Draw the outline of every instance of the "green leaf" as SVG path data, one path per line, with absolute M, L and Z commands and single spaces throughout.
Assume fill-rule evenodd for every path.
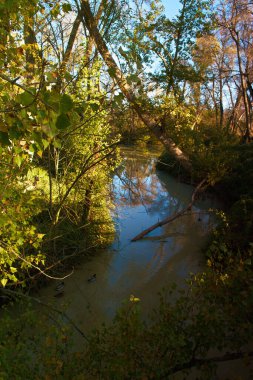
M 135 83 L 139 83 L 140 81 L 139 77 L 137 76 L 139 75 L 133 74 L 127 77 L 127 83 L 130 84 Z
M 140 59 L 137 59 L 136 63 L 137 65 L 137 69 L 140 70 L 143 68 L 142 63 Z
M 21 166 L 22 162 L 22 158 L 19 156 L 15 156 L 14 158 L 14 162 L 19 168 Z
M 49 141 L 44 139 L 42 139 L 42 141 L 44 149 L 46 149 L 49 145 Z
M 40 133 L 34 131 L 32 134 L 32 140 L 36 141 L 35 142 L 35 148 L 38 148 L 39 150 L 43 150 L 44 147 L 41 135 Z
M 60 5 L 58 4 L 57 3 L 51 11 L 51 13 L 52 17 L 57 18 L 57 17 L 60 13 Z
M 62 113 L 66 113 L 72 109 L 73 107 L 73 101 L 71 97 L 69 95 L 65 94 L 61 96 L 60 103 L 60 112 Z
M 54 73 L 49 72 L 48 74 L 47 72 L 47 81 L 50 83 L 55 83 L 57 82 L 57 78 Z
M 108 73 L 111 77 L 115 77 L 116 69 L 114 68 L 110 68 L 108 69 Z
M 10 222 L 9 217 L 6 215 L 2 215 L 4 214 L 0 215 L 0 227 L 5 226 Z M 5 251 L 1 248 L 3 247 L 0 247 L 0 253 L 1 255 L 3 251 L 4 252 Z
M 118 94 L 114 96 L 114 100 L 119 103 L 121 103 L 124 98 L 123 94 L 121 93 Z
M 51 106 L 52 106 L 57 113 L 59 110 L 60 96 L 59 92 L 54 89 L 52 91 L 44 94 L 45 101 Z
M 9 134 L 10 139 L 14 140 L 15 139 L 20 139 L 22 135 L 22 132 L 21 131 L 17 129 L 15 125 L 13 125 L 9 130 L 8 132 Z
M 62 10 L 66 13 L 70 12 L 72 9 L 70 4 L 69 3 L 66 3 L 62 4 Z
M 56 123 L 56 128 L 59 129 L 66 129 L 70 124 L 70 122 L 68 116 L 65 114 L 64 113 L 60 114 L 57 118 Z
M 60 140 L 55 139 L 53 142 L 54 147 L 59 148 L 61 148 L 62 145 Z
M 90 105 L 91 109 L 95 112 L 99 110 L 99 105 L 96 103 L 90 103 Z
M 31 94 L 27 92 L 23 92 L 23 93 L 17 96 L 16 99 L 17 102 L 25 106 L 31 105 L 35 98 L 32 94 Z
M 68 72 L 67 71 L 64 75 L 64 77 L 68 82 L 72 80 L 73 78 L 73 76 Z
M 10 141 L 8 135 L 8 134 L 9 133 L 0 131 L 0 143 L 2 146 L 6 146 L 10 145 Z

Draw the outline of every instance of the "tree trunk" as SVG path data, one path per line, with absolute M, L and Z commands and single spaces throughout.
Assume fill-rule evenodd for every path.
M 87 186 L 88 186 L 86 190 L 85 191 L 84 201 L 82 213 L 81 220 L 82 225 L 83 225 L 88 222 L 91 206 L 91 198 L 94 181 L 92 179 L 88 181 Z
M 220 117 L 220 122 L 219 120 L 220 128 L 224 127 L 223 126 L 224 116 L 223 97 L 223 85 L 221 69 L 219 69 L 219 101 Z
M 34 22 L 33 17 L 30 21 L 30 24 L 27 22 L 24 23 L 24 39 L 26 47 L 26 60 L 27 80 L 27 84 L 28 84 L 34 79 L 35 69 L 35 65 L 36 63 L 35 54 L 40 54 L 39 55 L 41 59 L 42 57 L 42 52 L 39 48 L 37 41 L 36 36 L 34 29 Z M 36 50 L 35 45 L 37 48 Z
M 156 136 L 161 141 L 165 147 L 174 158 L 181 163 L 182 166 L 188 171 L 190 171 L 192 167 L 188 157 L 182 152 L 180 148 L 176 146 L 175 142 L 170 138 L 165 135 L 158 123 L 153 117 L 145 112 L 133 93 L 131 88 L 123 74 L 117 65 L 108 49 L 106 44 L 98 29 L 96 21 L 91 11 L 88 0 L 83 0 L 82 5 L 82 13 L 86 25 L 91 37 L 92 37 L 96 44 L 98 50 L 109 69 L 109 74 L 116 82 L 126 98 L 133 107 L 140 118 L 148 128 L 152 134 Z
M 60 89 L 62 82 L 62 80 L 66 71 L 66 67 L 69 61 L 70 57 L 78 31 L 81 21 L 81 16 L 79 12 L 78 12 L 77 16 L 73 24 L 72 29 L 70 34 L 65 52 L 64 51 L 63 58 L 61 64 L 59 68 L 59 73 L 57 81 L 57 85 Z
M 236 47 L 236 51 L 237 55 L 239 72 L 241 83 L 241 88 L 245 111 L 245 129 L 244 138 L 246 142 L 250 141 L 251 127 L 251 118 L 248 100 L 247 95 L 247 85 L 245 79 L 245 74 L 243 68 L 242 60 L 240 51 L 239 38 L 239 32 L 235 30 L 231 30 L 233 31 L 230 31 L 232 39 L 234 40 Z

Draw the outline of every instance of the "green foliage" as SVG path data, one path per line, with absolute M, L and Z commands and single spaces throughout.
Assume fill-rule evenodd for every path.
M 219 130 L 213 126 L 209 127 L 202 127 L 193 131 L 193 143 L 190 149 L 190 156 L 192 159 L 194 170 L 194 175 L 197 179 L 207 177 L 210 184 L 213 185 L 230 173 L 232 167 L 238 158 L 238 157 L 234 148 L 238 143 L 237 138 L 232 134 L 223 129 Z
M 57 118 L 56 123 L 56 125 L 55 123 L 57 129 L 66 129 L 70 124 L 70 122 L 68 116 L 65 114 L 60 114 Z
M 51 314 L 57 324 L 49 326 L 46 322 L 46 314 L 42 316 L 43 313 L 39 315 L 35 312 L 31 305 L 20 301 L 19 303 L 9 307 L 9 311 L 4 310 L 1 321 L 0 334 L 0 375 L 1 379 L 6 380 L 11 378 L 20 379 L 37 379 L 41 378 L 48 379 L 53 376 L 57 379 L 64 378 L 70 378 L 75 371 L 70 362 L 70 347 L 71 333 L 68 327 L 62 323 L 62 319 L 59 316 Z M 13 315 L 16 311 L 19 314 L 18 321 Z M 13 352 L 15 352 L 15 361 L 13 361 Z
M 190 288 L 186 291 L 181 291 L 175 301 L 171 301 L 175 295 L 171 289 L 161 293 L 159 306 L 147 323 L 142 321 L 139 311 L 139 305 L 135 305 L 131 301 L 119 312 L 112 325 L 95 333 L 84 356 L 89 373 L 94 378 L 112 379 L 130 378 L 141 379 L 145 378 L 152 379 L 170 379 L 173 374 L 181 371 L 187 374 L 191 368 L 196 365 L 201 372 L 200 378 L 207 379 L 214 377 L 215 363 L 208 360 L 213 349 L 222 356 L 224 351 L 240 351 L 249 340 L 253 327 L 249 317 L 253 306 L 252 299 L 246 298 L 253 290 L 250 281 L 251 272 L 247 269 L 246 272 L 237 274 L 233 271 L 225 276 L 217 276 L 210 273 L 199 275 L 192 278 Z M 242 304 L 243 312 L 240 308 Z
M 234 145 L 230 151 L 230 157 L 231 161 L 228 167 L 229 168 L 221 178 L 215 187 L 220 195 L 226 203 L 228 209 L 226 214 L 222 213 L 220 222 L 215 230 L 212 242 L 208 249 L 207 253 L 209 261 L 209 265 L 222 272 L 229 263 L 239 260 L 247 260 L 251 261 L 252 253 L 253 231 L 253 204 L 252 181 L 252 144 L 246 145 Z
M 236 158 L 236 160 L 233 160 L 233 164 L 228 174 L 222 178 L 218 185 L 218 189 L 221 195 L 226 193 L 226 200 L 230 204 L 243 198 L 249 198 L 253 199 L 253 175 L 252 171 L 253 157 L 253 143 L 249 144 L 235 145 L 233 149 L 232 153 Z
M 216 361 L 213 357 L 223 357 L 225 353 L 240 353 L 245 351 L 253 332 L 252 315 L 253 309 L 252 264 L 242 261 L 229 266 L 225 273 L 215 273 L 210 271 L 197 275 L 192 275 L 185 290 L 176 290 L 174 286 L 165 289 L 160 293 L 158 307 L 143 321 L 141 309 L 142 300 L 132 294 L 118 312 L 112 323 L 94 331 L 88 337 L 88 341 L 77 353 L 73 350 L 69 333 L 65 323 L 54 315 L 53 310 L 50 314 L 55 322 L 50 329 L 47 322 L 36 314 L 29 311 L 19 313 L 19 323 L 8 315 L 2 318 L 0 331 L 1 341 L 5 343 L 0 346 L 0 368 L 3 379 L 13 377 L 30 379 L 38 377 L 72 378 L 81 379 L 91 378 L 114 379 L 128 378 L 133 379 L 171 379 L 179 371 L 186 379 L 192 368 L 196 367 L 198 377 L 205 380 L 215 378 Z M 13 366 L 11 352 L 14 344 L 16 348 L 16 360 Z M 27 321 L 29 321 L 29 328 L 27 331 Z M 247 366 L 247 356 L 244 364 Z M 36 337 L 32 334 L 36 330 Z
M 45 41 L 43 54 L 39 46 L 40 33 L 35 37 L 36 28 L 44 29 L 45 18 L 57 23 L 62 12 L 67 13 L 71 11 L 71 5 L 67 3 L 59 4 L 54 1 L 48 3 L 4 1 L 4 12 L 0 14 L 4 24 L 0 28 L 3 44 L 0 45 L 0 60 L 4 69 L 0 79 L 0 156 L 2 165 L 0 173 L 0 188 L 1 192 L 0 209 L 0 263 L 3 276 L 1 280 L 2 286 L 24 283 L 27 276 L 33 277 L 38 272 L 81 247 L 84 251 L 90 243 L 93 247 L 92 235 L 98 246 L 110 241 L 113 230 L 108 208 L 103 199 L 108 199 L 110 175 L 114 166 L 113 157 L 115 139 L 110 136 L 110 127 L 107 121 L 109 112 L 101 106 L 106 94 L 98 89 L 101 61 L 95 60 L 93 66 L 87 67 L 80 56 L 75 70 L 78 70 L 78 78 L 72 86 L 73 76 L 67 70 L 57 67 L 54 53 Z
M 10 160 L 13 157 L 2 151 L 1 157 L 3 166 L 1 167 L 0 174 L 1 204 L 0 221 L 1 228 L 0 235 L 0 258 L 1 282 L 2 286 L 13 284 L 25 283 L 25 274 L 29 267 L 41 265 L 43 267 L 46 258 L 42 255 L 41 247 L 44 235 L 40 233 L 32 222 L 33 215 L 40 209 L 40 204 L 35 193 L 31 196 L 29 188 L 33 188 L 34 177 L 29 181 L 25 180 L 27 170 L 29 166 L 28 162 L 22 162 L 21 165 L 13 165 Z
M 200 92 L 199 76 L 192 66 L 192 48 L 200 32 L 210 30 L 210 1 L 199 1 L 184 0 L 178 16 L 173 21 L 161 16 L 161 1 L 153 1 L 141 12 L 134 13 L 126 2 L 119 3 L 125 7 L 106 7 L 99 24 L 103 28 L 106 38 L 120 45 L 118 51 L 125 60 L 122 66 L 126 73 L 127 82 L 134 90 L 142 109 L 146 109 L 166 137 L 171 138 L 189 155 L 194 167 L 194 181 L 207 177 L 210 184 L 220 181 L 220 185 L 235 203 L 228 216 L 220 212 L 221 222 L 208 249 L 208 264 L 213 271 L 193 277 L 190 286 L 177 297 L 171 290 L 162 294 L 159 307 L 148 321 L 143 322 L 140 310 L 141 300 L 134 296 L 117 315 L 112 325 L 94 333 L 84 351 L 77 354 L 70 352 L 65 329 L 39 326 L 40 318 L 29 311 L 16 320 L 7 316 L 0 325 L 0 377 L 4 379 L 13 378 L 66 378 L 151 379 L 168 378 L 174 373 L 198 365 L 203 373 L 203 379 L 212 378 L 213 366 L 208 357 L 214 349 L 222 353 L 226 350 L 241 351 L 252 335 L 252 243 L 253 237 L 252 146 L 238 147 L 236 138 L 225 130 L 201 123 L 200 96 L 187 96 L 185 90 L 190 83 L 196 93 Z M 101 86 L 102 61 L 88 52 L 88 41 L 78 42 L 67 63 L 61 48 L 69 45 L 47 29 L 45 35 L 41 32 L 49 20 L 54 32 L 62 29 L 65 14 L 75 10 L 70 3 L 5 0 L 0 5 L 0 64 L 3 69 L 0 75 L 0 156 L 1 160 L 0 179 L 0 266 L 2 287 L 19 285 L 61 259 L 94 245 L 103 246 L 112 240 L 113 230 L 109 208 L 110 176 L 116 161 L 113 145 L 117 142 L 117 137 L 112 137 L 108 121 L 111 117 L 108 107 L 108 86 Z M 143 76 L 143 66 L 152 63 L 154 56 L 162 57 L 162 70 L 151 76 L 168 95 L 146 98 L 141 80 Z M 111 96 L 111 109 L 126 138 L 132 137 L 138 122 L 131 114 L 132 123 L 129 129 L 129 109 L 123 114 L 123 124 L 116 113 L 125 106 L 122 95 Z M 142 124 L 138 129 L 137 138 L 146 141 L 150 138 Z M 87 57 L 78 53 L 84 45 L 87 49 Z M 168 157 L 166 163 L 181 171 Z M 122 19 L 114 23 L 123 8 Z M 114 76 L 116 70 L 109 68 L 108 73 Z M 15 347 L 15 363 L 13 366 L 13 347 Z M 113 28 L 107 28 L 105 21 Z
M 196 115 L 196 108 L 179 105 L 173 109 L 173 112 L 170 112 L 168 106 L 164 106 L 165 111 L 164 117 L 164 127 L 167 134 L 172 137 L 176 142 L 189 157 L 193 167 L 192 173 L 187 173 L 175 160 L 167 151 L 160 158 L 158 167 L 178 176 L 182 179 L 188 181 L 192 179 L 197 182 L 206 177 L 210 185 L 214 185 L 229 178 L 232 172 L 240 161 L 238 153 L 238 140 L 236 136 L 224 129 L 219 129 L 212 125 L 204 126 L 201 117 Z

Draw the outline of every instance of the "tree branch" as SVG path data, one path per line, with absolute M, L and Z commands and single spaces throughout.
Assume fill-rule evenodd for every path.
M 211 363 L 217 363 L 234 360 L 241 359 L 247 357 L 253 357 L 253 351 L 248 351 L 250 352 L 243 352 L 227 353 L 222 356 L 218 356 L 204 359 L 198 359 L 194 358 L 192 359 L 188 362 L 183 364 L 179 364 L 169 370 L 159 378 L 162 379 L 168 379 L 168 376 L 184 370 L 205 365 Z
M 169 223 L 182 216 L 186 214 L 192 207 L 195 201 L 196 196 L 198 192 L 202 191 L 204 185 L 207 181 L 208 180 L 204 179 L 198 185 L 195 189 L 192 195 L 191 200 L 187 207 L 175 214 L 166 218 L 161 221 L 160 221 L 148 228 L 143 231 L 137 235 L 132 239 L 130 240 L 133 242 L 137 241 L 143 238 L 143 237 L 157 228 Z

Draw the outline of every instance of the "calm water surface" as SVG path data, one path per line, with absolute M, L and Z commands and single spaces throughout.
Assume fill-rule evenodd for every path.
M 180 183 L 169 175 L 155 170 L 155 164 L 158 157 L 158 151 L 145 151 L 140 149 L 124 148 L 122 152 L 122 163 L 115 173 L 112 186 L 113 200 L 116 207 L 112 210 L 117 232 L 114 243 L 106 250 L 96 255 L 76 268 L 73 274 L 65 280 L 65 292 L 62 298 L 54 298 L 54 283 L 41 291 L 41 299 L 65 310 L 78 326 L 85 332 L 105 321 L 110 320 L 119 306 L 132 295 L 139 297 L 144 313 L 155 307 L 158 291 L 164 286 L 174 282 L 181 286 L 185 284 L 185 279 L 189 273 L 198 271 L 203 263 L 203 256 L 201 251 L 212 224 L 212 216 L 202 211 L 217 207 L 217 202 L 209 199 L 196 202 L 192 215 L 182 217 L 169 224 L 155 230 L 145 238 L 137 242 L 131 242 L 132 238 L 146 228 L 185 207 L 190 201 L 193 188 L 188 185 Z M 90 283 L 87 280 L 93 273 L 97 273 L 97 281 Z

